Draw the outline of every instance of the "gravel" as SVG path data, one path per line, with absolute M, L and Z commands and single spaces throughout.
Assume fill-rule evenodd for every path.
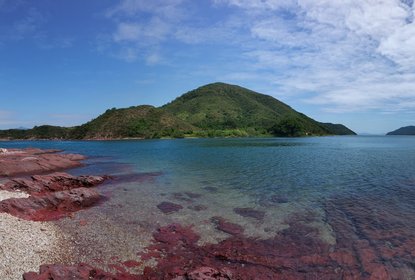
M 59 258 L 59 256 L 65 246 L 62 246 L 61 238 L 61 234 L 58 228 L 51 223 L 43 222 L 35 222 L 22 220 L 5 213 L 0 213 L 0 279 L 5 280 L 9 280 L 22 279 L 23 273 L 31 271 L 38 271 L 40 264 L 49 263 L 63 262 Z M 19 192 L 0 191 L 0 201 L 6 199 L 14 197 L 27 197 L 27 194 Z

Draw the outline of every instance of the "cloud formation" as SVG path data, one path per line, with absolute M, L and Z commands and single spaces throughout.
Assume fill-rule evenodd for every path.
M 257 49 L 246 53 L 260 67 L 274 73 L 273 83 L 286 94 L 301 93 L 307 92 L 306 102 L 322 105 L 327 111 L 380 110 L 414 110 L 415 92 L 415 25 L 413 21 L 413 1 L 383 0 L 344 1 L 314 0 L 283 1 L 263 0 L 259 1 L 229 0 L 219 0 L 215 2 L 237 7 L 252 23 L 250 27 L 251 36 L 258 40 Z
M 111 35 L 112 44 L 118 45 L 118 56 L 130 62 L 141 60 L 149 64 L 161 63 L 165 55 L 172 55 L 170 45 L 176 42 L 191 45 L 216 45 L 219 54 L 224 47 L 233 48 L 235 55 L 228 64 L 244 66 L 230 72 L 223 78 L 236 82 L 268 83 L 268 88 L 274 88 L 276 96 L 301 96 L 304 102 L 321 106 L 322 110 L 333 112 L 375 110 L 396 112 L 415 109 L 415 37 L 414 6 L 412 0 L 264 0 L 211 0 L 209 10 L 198 9 L 193 2 L 184 0 L 167 1 L 163 0 L 151 1 L 124 0 L 107 11 L 107 16 L 114 21 L 115 27 Z

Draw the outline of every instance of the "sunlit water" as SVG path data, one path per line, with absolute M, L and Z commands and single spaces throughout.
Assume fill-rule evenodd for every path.
M 415 233 L 415 154 L 415 137 L 356 136 L 351 137 L 285 138 L 145 140 L 137 141 L 31 141 L 0 142 L 0 147 L 32 147 L 61 149 L 67 152 L 81 153 L 89 157 L 84 167 L 69 171 L 74 174 L 112 175 L 116 178 L 98 189 L 110 199 L 102 205 L 76 213 L 72 218 L 58 222 L 69 235 L 68 239 L 77 244 L 73 249 L 73 261 L 89 261 L 106 260 L 116 257 L 122 260 L 137 258 L 137 252 L 146 247 L 152 240 L 151 234 L 157 227 L 176 222 L 186 225 L 193 225 L 194 230 L 201 235 L 200 243 L 216 243 L 228 237 L 227 233 L 217 230 L 210 220 L 214 216 L 220 216 L 245 228 L 245 235 L 263 239 L 271 237 L 281 230 L 288 227 L 287 219 L 311 213 L 316 217 L 309 225 L 319 229 L 321 239 L 330 244 L 336 244 L 336 233 L 327 221 L 327 204 L 333 205 L 356 202 L 371 210 L 366 214 L 370 219 L 374 212 L 384 211 L 398 218 L 398 223 L 404 223 L 403 237 L 412 238 Z M 266 212 L 263 220 L 240 216 L 233 209 L 247 207 Z M 180 211 L 169 214 L 162 213 L 156 206 L 163 201 L 173 202 L 184 207 Z M 78 226 L 83 219 L 87 221 L 86 225 Z

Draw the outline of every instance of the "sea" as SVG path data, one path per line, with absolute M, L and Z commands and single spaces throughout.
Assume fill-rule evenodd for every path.
M 338 267 L 338 275 L 364 277 L 385 275 L 399 279 L 415 279 L 415 136 L 336 136 L 331 137 L 277 138 L 237 138 L 88 141 L 0 141 L 0 146 L 6 148 L 20 148 L 33 147 L 62 150 L 66 153 L 80 153 L 88 157 L 83 166 L 67 172 L 76 175 L 108 175 L 112 178 L 98 189 L 106 199 L 103 203 L 76 213 L 71 217 L 55 222 L 65 233 L 68 244 L 72 244 L 68 252 L 71 262 L 87 262 L 98 266 L 136 260 L 142 265 L 128 268 L 139 271 L 146 265 L 157 266 L 157 259 L 140 257 L 154 242 L 154 231 L 174 223 L 190 228 L 199 236 L 197 247 L 218 244 L 238 235 L 252 241 L 289 240 L 292 250 L 284 249 L 281 255 L 296 262 L 290 270 L 302 269 L 316 275 L 325 269 Z M 236 233 L 218 224 L 219 219 L 243 229 L 241 233 Z M 301 252 L 309 256 L 321 255 L 323 260 L 305 260 Z M 176 206 L 162 212 L 161 205 L 167 202 Z M 278 254 L 278 248 L 270 248 L 273 254 Z M 264 264 L 246 261 L 251 266 Z

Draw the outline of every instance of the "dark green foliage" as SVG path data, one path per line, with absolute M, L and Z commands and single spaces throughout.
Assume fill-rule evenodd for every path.
M 287 117 L 282 119 L 270 129 L 270 131 L 273 135 L 277 136 L 288 137 L 297 137 L 307 135 L 307 132 L 306 132 L 302 123 L 300 120 L 294 117 Z
M 321 125 L 333 134 L 336 135 L 355 135 L 357 134 L 345 126 L 341 124 L 324 123 L 320 123 Z
M 415 126 L 405 126 L 407 127 L 402 127 L 394 131 L 387 133 L 387 135 L 415 135 Z
M 0 130 L 0 138 L 7 139 L 67 139 L 72 131 L 72 128 L 67 128 L 63 127 L 46 125 L 36 126 L 31 129 L 18 129 Z
M 108 110 L 103 114 L 91 121 L 74 129 L 71 135 L 73 139 L 96 139 L 141 138 L 151 138 L 174 137 L 178 138 L 183 137 L 185 132 L 191 131 L 195 128 L 184 122 L 167 112 L 149 105 L 141 105 L 143 106 L 132 107 L 121 109 L 112 109 Z
M 0 138 L 21 139 L 109 139 L 132 138 L 158 138 L 169 137 L 173 138 L 192 137 L 235 137 L 258 136 L 295 136 L 318 135 L 353 134 L 355 133 L 341 125 L 320 123 L 294 110 L 287 105 L 270 96 L 257 93 L 238 86 L 221 83 L 215 83 L 198 88 L 179 97 L 170 103 L 158 108 L 148 105 L 117 109 L 116 108 L 108 109 L 105 113 L 85 124 L 72 128 L 67 128 L 48 126 L 35 127 L 29 130 L 8 130 L 0 131 Z

